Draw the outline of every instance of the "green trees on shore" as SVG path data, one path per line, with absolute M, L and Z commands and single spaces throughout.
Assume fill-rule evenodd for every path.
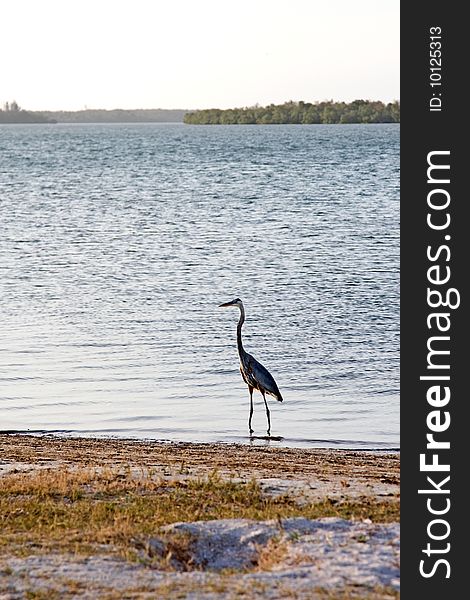
M 400 119 L 400 105 L 398 101 L 386 104 L 380 101 L 356 100 L 350 103 L 327 101 L 314 103 L 304 102 L 287 102 L 281 105 L 258 106 L 232 109 L 212 109 L 198 110 L 186 113 L 183 121 L 188 124 L 324 124 L 347 123 L 398 123 Z

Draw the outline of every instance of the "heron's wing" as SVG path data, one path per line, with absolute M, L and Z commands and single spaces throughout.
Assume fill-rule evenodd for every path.
M 248 355 L 247 357 L 246 374 L 249 380 L 254 380 L 255 384 L 252 386 L 259 389 L 262 388 L 267 393 L 275 397 L 282 402 L 282 396 L 274 379 L 267 369 L 252 356 Z

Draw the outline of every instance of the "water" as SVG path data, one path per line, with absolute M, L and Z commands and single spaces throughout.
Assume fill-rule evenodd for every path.
M 236 341 L 237 309 L 218 309 L 218 304 L 240 296 L 248 316 L 244 328 L 244 347 L 272 372 L 285 398 L 283 405 L 270 400 L 273 435 L 285 438 L 273 445 L 395 449 L 398 445 L 398 388 L 399 126 L 393 125 L 254 126 L 112 125 L 0 126 L 0 285 L 2 309 L 2 333 L 0 345 L 0 429 L 176 440 L 247 442 L 248 392 L 239 374 Z M 265 435 L 266 419 L 261 396 L 255 391 L 254 433 Z

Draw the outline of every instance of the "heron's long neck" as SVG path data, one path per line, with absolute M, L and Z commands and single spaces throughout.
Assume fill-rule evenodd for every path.
M 242 342 L 241 332 L 242 326 L 245 320 L 245 314 L 243 306 L 240 306 L 240 318 L 237 327 L 237 342 L 238 352 L 241 359 L 242 357 L 245 353 Z

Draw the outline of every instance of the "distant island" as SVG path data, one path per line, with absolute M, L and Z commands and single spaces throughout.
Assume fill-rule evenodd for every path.
M 113 109 L 109 110 L 101 109 L 86 109 L 78 111 L 44 111 L 37 113 L 46 118 L 54 120 L 59 123 L 182 123 L 187 110 L 177 109 Z
M 8 124 L 31 123 L 112 123 L 149 123 L 153 122 L 162 123 L 176 122 L 182 123 L 187 110 L 177 109 L 137 109 L 133 110 L 117 109 L 110 110 L 100 109 L 86 109 L 78 111 L 26 111 L 19 107 L 17 103 L 13 101 L 4 105 L 3 109 L 0 109 L 0 123 Z
M 400 119 L 400 103 L 397 101 L 386 104 L 380 101 L 356 100 L 350 103 L 329 101 L 311 103 L 302 101 L 296 102 L 291 101 L 280 105 L 273 104 L 263 107 L 258 106 L 242 108 L 226 109 L 211 109 L 197 110 L 186 113 L 184 117 L 184 123 L 201 125 L 218 124 L 324 124 L 371 123 L 398 123 Z
M 50 119 L 40 113 L 24 110 L 20 108 L 16 101 L 10 102 L 12 103 L 6 102 L 2 108 L 0 108 L 0 124 L 9 124 L 34 123 L 38 124 L 45 123 L 52 123 L 57 122 L 52 119 Z

